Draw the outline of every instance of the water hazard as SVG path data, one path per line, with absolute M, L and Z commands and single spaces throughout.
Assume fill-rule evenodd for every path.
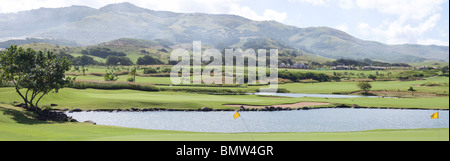
M 84 112 L 66 113 L 81 122 L 88 120 L 92 120 L 99 125 L 106 125 L 147 129 L 185 131 L 204 132 L 222 132 L 227 133 L 250 132 L 331 132 L 360 131 L 376 129 L 405 129 L 428 128 L 449 128 L 449 110 L 439 110 L 440 119 L 431 119 L 430 115 L 438 111 L 434 110 L 376 109 L 344 109 L 330 108 L 328 109 L 301 110 L 289 111 L 263 112 L 240 112 L 241 117 L 234 119 L 233 116 L 235 112 L 231 111 L 216 112 L 192 112 L 172 111 L 150 112 Z

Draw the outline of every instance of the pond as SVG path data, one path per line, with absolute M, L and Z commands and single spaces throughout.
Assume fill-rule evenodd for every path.
M 106 125 L 147 129 L 184 131 L 203 132 L 221 132 L 228 133 L 251 132 L 332 132 L 359 131 L 377 129 L 404 129 L 427 128 L 449 128 L 449 110 L 439 110 L 440 119 L 431 119 L 430 115 L 437 111 L 435 110 L 417 110 L 383 109 L 347 109 L 329 108 L 327 109 L 301 110 L 289 111 L 263 112 L 240 112 L 241 118 L 233 119 L 234 111 L 196 112 L 171 111 L 149 112 L 82 112 L 66 113 L 81 122 L 88 120 L 92 120 L 99 125 Z
M 360 97 L 375 98 L 379 98 L 379 96 L 368 96 L 352 95 L 348 95 L 330 94 L 310 94 L 292 93 L 264 93 L 260 92 L 262 93 L 254 93 L 255 95 L 275 96 L 292 97 L 312 97 L 329 98 L 355 98 Z M 253 94 L 253 93 L 249 93 L 249 94 Z M 387 98 L 389 97 L 385 97 L 383 98 Z

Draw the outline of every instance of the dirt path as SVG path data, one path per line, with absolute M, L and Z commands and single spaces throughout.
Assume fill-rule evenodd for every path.
M 292 108 L 303 107 L 319 105 L 329 105 L 330 103 L 311 102 L 298 102 L 300 103 L 290 104 L 276 105 L 272 105 L 270 106 L 276 107 L 280 107 L 284 108 L 287 107 Z M 244 106 L 246 108 L 263 108 L 268 106 L 261 106 L 245 105 L 226 105 L 224 106 L 237 107 Z

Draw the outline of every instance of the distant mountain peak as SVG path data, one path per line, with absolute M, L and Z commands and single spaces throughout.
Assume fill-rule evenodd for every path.
M 92 45 L 122 38 L 128 38 L 150 40 L 162 39 L 174 44 L 190 43 L 194 41 L 202 41 L 202 45 L 207 45 L 222 49 L 229 47 L 276 48 L 286 51 L 297 51 L 301 53 L 319 55 L 323 57 L 361 59 L 368 58 L 373 60 L 395 62 L 420 62 L 426 60 L 440 60 L 448 62 L 448 46 L 400 45 L 389 45 L 373 41 L 367 41 L 359 39 L 339 30 L 328 27 L 316 27 L 300 28 L 273 21 L 254 21 L 237 15 L 197 13 L 178 13 L 167 11 L 156 11 L 140 7 L 127 2 L 122 3 L 110 4 L 99 9 L 77 6 L 49 9 L 38 9 L 27 12 L 4 14 L 0 17 L 0 40 L 12 37 L 35 37 L 70 41 L 82 45 Z M 147 44 L 152 42 L 128 40 L 120 43 L 129 43 Z M 291 52 L 284 55 L 302 55 Z
M 112 11 L 129 12 L 141 12 L 147 10 L 147 9 L 142 8 L 135 5 L 131 3 L 127 2 L 121 2 L 123 3 L 119 3 L 111 4 L 107 5 L 99 9 L 102 11 Z

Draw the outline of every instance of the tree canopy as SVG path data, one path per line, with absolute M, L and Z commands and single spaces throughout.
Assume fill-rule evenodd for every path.
M 64 75 L 65 71 L 69 71 L 72 64 L 66 57 L 58 57 L 50 51 L 45 52 L 39 51 L 35 51 L 30 48 L 26 49 L 14 45 L 0 53 L 0 69 L 2 72 L 0 76 L 0 80 L 13 83 L 16 91 L 21 97 L 26 105 L 26 108 L 34 109 L 39 112 L 38 104 L 42 97 L 51 92 L 57 93 L 59 89 L 63 88 L 64 85 L 73 81 L 73 79 Z M 22 91 L 21 89 L 27 89 Z
M 364 93 L 366 93 L 367 95 L 368 92 L 372 87 L 370 83 L 366 82 L 359 82 L 357 85 L 360 89 L 364 91 Z
M 133 63 L 128 57 L 120 56 L 108 56 L 106 59 L 106 65 L 122 65 L 124 66 L 133 65 Z
M 160 60 L 148 55 L 146 55 L 143 57 L 138 58 L 137 63 L 139 65 L 153 65 L 162 64 L 164 63 L 160 61 Z
M 91 48 L 84 50 L 82 50 L 82 54 L 90 55 L 99 57 L 103 58 L 107 58 L 109 56 L 126 56 L 126 54 L 122 52 L 112 51 L 111 49 L 107 48 L 95 47 L 97 48 Z
M 368 59 L 361 60 L 343 59 L 337 59 L 337 60 L 330 62 L 323 63 L 325 64 L 323 65 L 332 66 L 344 65 L 359 66 L 374 66 L 391 67 L 410 67 L 410 65 L 409 64 L 401 63 L 390 63 L 375 61 Z

